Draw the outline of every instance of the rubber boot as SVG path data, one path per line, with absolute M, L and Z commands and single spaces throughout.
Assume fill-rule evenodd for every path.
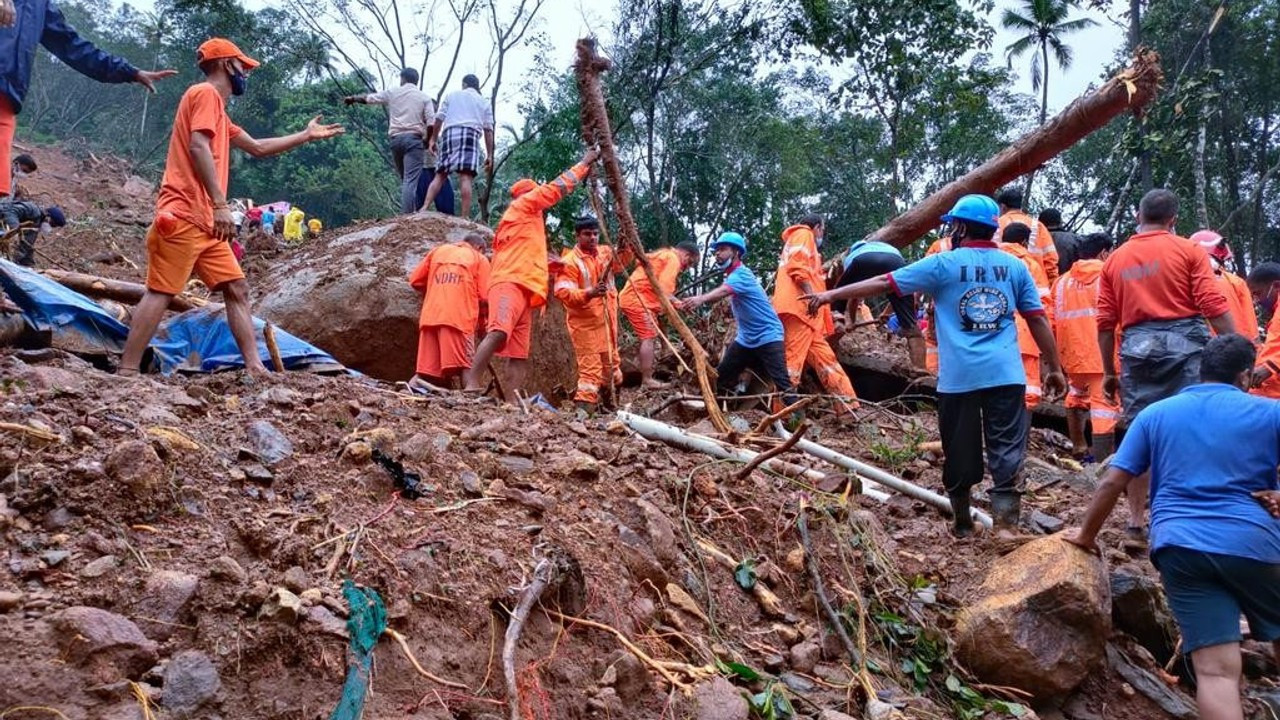
M 1103 463 L 1110 459 L 1115 451 L 1115 437 L 1113 433 L 1100 433 L 1094 435 L 1093 455 L 1099 463 Z
M 1021 516 L 1021 495 L 1015 492 L 991 492 L 990 501 L 994 527 L 998 530 L 1005 530 L 1016 531 Z
M 971 536 L 975 530 L 971 512 L 970 491 L 967 489 L 948 494 L 951 504 L 953 516 L 953 527 L 952 532 L 955 537 L 960 538 Z

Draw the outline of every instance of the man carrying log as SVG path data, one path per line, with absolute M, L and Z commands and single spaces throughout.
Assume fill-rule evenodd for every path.
M 258 140 L 230 121 L 225 108 L 228 97 L 245 93 L 248 72 L 260 65 L 227 39 L 215 38 L 201 44 L 195 56 L 206 79 L 185 91 L 177 110 L 154 220 L 147 234 L 147 292 L 134 313 L 119 370 L 121 374 L 138 374 L 144 352 L 173 297 L 183 290 L 193 270 L 210 290 L 223 292 L 228 325 L 251 375 L 266 375 L 258 350 L 249 306 L 248 285 L 230 247 L 236 231 L 226 196 L 229 175 L 230 153 L 232 146 L 255 157 L 268 157 L 314 141 L 334 137 L 344 132 L 342 125 L 323 125 L 319 116 L 312 119 L 305 129 L 287 136 Z
M 743 262 L 747 249 L 745 237 L 735 232 L 725 232 L 712 245 L 717 268 L 725 273 L 724 284 L 705 294 L 676 301 L 676 307 L 685 312 L 705 304 L 729 298 L 737 329 L 735 340 L 725 349 L 717 370 L 717 396 L 731 394 L 743 370 L 752 369 L 773 382 L 786 407 L 794 404 L 795 399 L 786 361 L 783 325 L 755 275 Z
M 674 299 L 678 276 L 697 261 L 699 254 L 698 246 L 692 240 L 681 241 L 675 248 L 662 248 L 646 255 L 661 286 L 656 289 L 650 284 L 643 267 L 637 267 L 630 276 L 620 295 L 620 305 L 621 311 L 633 328 L 639 342 L 639 354 L 638 363 L 644 388 L 654 389 L 664 387 L 653 378 L 655 362 L 655 341 L 660 330 L 657 319 L 662 316 L 662 309 L 657 293 L 662 292 L 670 299 Z
M 601 391 L 612 376 L 612 385 L 620 385 L 622 378 L 618 365 L 616 304 L 612 301 L 617 292 L 612 280 L 614 273 L 623 271 L 628 252 L 616 253 L 613 247 L 599 245 L 599 221 L 592 216 L 577 219 L 574 229 L 576 245 L 563 255 L 561 268 L 554 286 L 554 295 L 565 307 L 568 331 L 575 350 L 578 376 L 574 400 L 581 411 L 593 412 L 600 401 Z
M 495 354 L 507 359 L 507 370 L 501 386 L 508 402 L 518 403 L 517 392 L 523 388 L 531 339 L 532 311 L 546 304 L 549 270 L 544 213 L 569 194 L 590 174 L 591 166 L 599 157 L 598 149 L 592 148 L 586 152 L 580 161 L 552 182 L 540 185 L 527 177 L 519 180 L 510 188 L 512 201 L 502 216 L 495 233 L 488 294 L 487 333 L 477 349 L 472 365 L 465 375 L 465 391 L 477 393 L 483 391 L 482 378 Z
M 1031 240 L 1028 245 L 1029 253 L 1040 262 L 1050 283 L 1057 279 L 1059 272 L 1059 256 L 1050 231 L 1038 220 L 1033 218 L 1023 210 L 1023 190 L 1010 186 L 1000 191 L 995 197 L 1000 209 L 999 224 L 1001 233 L 1010 223 L 1021 222 L 1031 230 Z M 996 242 L 1001 242 L 1000 232 L 997 232 Z
M 1245 394 L 1256 359 L 1253 344 L 1239 335 L 1226 333 L 1208 342 L 1198 357 L 1199 383 L 1149 406 L 1131 425 L 1107 471 L 1077 533 L 1065 539 L 1089 552 L 1098 553 L 1097 536 L 1120 495 L 1141 475 L 1150 473 L 1152 494 L 1150 552 L 1180 632 L 1182 653 L 1190 655 L 1196 674 L 1198 715 L 1205 720 L 1240 720 L 1243 716 L 1241 697 L 1241 615 L 1247 619 L 1254 640 L 1272 643 L 1276 656 L 1280 658 L 1280 487 L 1275 470 L 1280 463 L 1280 404 Z M 1225 453 L 1221 438 L 1249 438 Z
M 1110 255 L 1103 266 L 1099 290 L 1097 324 L 1106 395 L 1114 402 L 1119 395 L 1126 425 L 1151 403 L 1172 396 L 1197 381 L 1200 373 L 1200 354 L 1210 338 L 1209 327 L 1220 335 L 1234 333 L 1235 327 L 1229 305 L 1218 286 L 1206 254 L 1189 241 L 1174 234 L 1179 206 L 1177 196 L 1167 189 L 1153 189 L 1144 196 L 1139 205 L 1137 233 Z M 1146 476 L 1135 478 L 1129 490 L 1130 525 L 1127 532 L 1135 541 L 1145 537 Z M 1122 377 L 1117 377 L 1115 362 L 1115 334 L 1123 336 L 1119 354 Z
M 489 286 L 490 262 L 483 254 L 487 241 L 481 233 L 470 232 L 459 242 L 438 245 L 431 250 L 409 277 L 410 285 L 424 296 L 419 322 L 419 339 L 415 376 L 409 381 L 410 389 L 421 390 L 430 389 L 431 384 L 446 385 L 470 367 L 473 359 L 479 314 Z
M 813 368 L 824 388 L 835 396 L 839 415 L 859 408 L 856 393 L 827 338 L 836 333 L 831 310 L 825 307 L 815 317 L 809 314 L 801 296 L 822 292 L 826 289 L 822 257 L 819 250 L 825 234 L 825 222 L 821 215 L 808 214 L 782 233 L 783 247 L 775 279 L 775 288 L 772 303 L 783 325 L 786 363 L 792 387 L 799 387 L 805 366 Z
M 992 239 L 997 229 L 997 206 L 991 198 L 977 194 L 962 197 L 942 220 L 951 224 L 953 250 L 928 257 L 889 274 L 804 298 L 815 315 L 826 302 L 891 293 L 904 295 L 923 291 L 936 299 L 936 319 L 940 358 L 938 385 L 938 417 L 945 458 L 943 478 L 954 511 L 954 534 L 959 537 L 971 535 L 974 529 L 970 511 L 971 488 L 983 481 L 983 447 L 985 441 L 987 468 L 992 475 L 991 505 L 996 527 L 1010 532 L 1018 525 L 1021 508 L 1021 469 L 1025 460 L 1030 423 L 1024 402 L 1026 378 L 1019 354 L 1013 318 L 1015 310 L 1026 319 L 1048 368 L 1042 383 L 1048 397 L 1057 399 L 1065 388 L 1052 331 L 1030 272 L 1020 260 L 1000 250 Z

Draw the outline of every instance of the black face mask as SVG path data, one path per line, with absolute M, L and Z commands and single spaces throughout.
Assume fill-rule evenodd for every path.
M 231 85 L 231 91 L 234 96 L 241 96 L 245 93 L 247 85 L 247 75 L 229 68 L 229 73 Z

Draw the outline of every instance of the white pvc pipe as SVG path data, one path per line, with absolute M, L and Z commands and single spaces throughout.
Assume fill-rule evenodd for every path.
M 648 439 L 660 441 L 679 448 L 708 455 L 712 457 L 745 463 L 749 462 L 759 454 L 753 451 L 739 448 L 731 448 L 711 438 L 687 432 L 677 427 L 639 415 L 619 410 L 616 415 L 627 427 Z M 762 467 L 784 474 L 788 474 L 782 466 L 794 464 L 774 458 L 762 462 Z M 869 488 L 864 484 L 861 494 L 883 502 L 889 500 L 889 495 L 881 490 L 874 488 Z M 804 469 L 803 474 L 805 478 L 816 483 L 824 478 L 824 474 L 816 470 Z
M 801 438 L 794 447 L 818 458 L 865 476 L 864 493 L 868 484 L 878 487 L 883 486 L 946 511 L 953 511 L 948 498 L 892 475 L 880 469 L 808 440 Z M 971 517 L 986 528 L 992 527 L 992 519 L 987 513 L 971 507 Z M 774 427 L 778 435 L 785 440 L 790 438 L 790 434 L 786 431 L 781 422 L 776 422 Z

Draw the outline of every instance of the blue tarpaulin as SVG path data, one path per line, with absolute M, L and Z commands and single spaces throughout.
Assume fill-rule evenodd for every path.
M 49 333 L 52 346 L 80 354 L 104 355 L 121 353 L 129 328 L 92 300 L 34 271 L 0 258 L 0 286 L 11 300 L 23 310 L 24 319 L 37 330 Z M 155 362 L 162 373 L 169 374 L 176 370 L 207 373 L 243 367 L 243 361 L 232 337 L 221 306 L 211 306 L 191 310 L 169 318 L 162 323 L 151 345 Z M 342 369 L 341 364 L 326 352 L 277 328 L 274 335 L 286 369 Z M 264 341 L 257 342 L 259 355 L 268 366 L 271 360 Z M 265 322 L 254 317 L 254 323 L 259 338 Z

